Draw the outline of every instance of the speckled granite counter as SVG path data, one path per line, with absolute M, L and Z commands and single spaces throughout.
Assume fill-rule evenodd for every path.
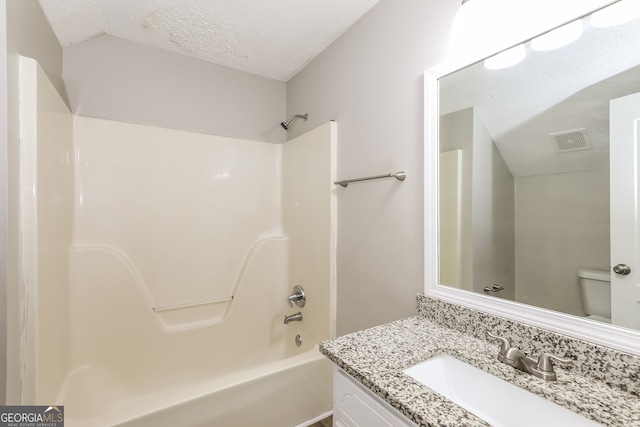
M 637 392 L 640 358 L 629 355 L 620 355 L 605 348 L 586 349 L 590 351 L 603 351 L 610 360 L 605 360 L 603 366 L 618 370 L 618 376 L 609 385 L 590 374 L 585 375 L 580 362 L 574 356 L 575 366 L 567 368 L 556 366 L 558 380 L 554 382 L 544 381 L 500 363 L 496 359 L 499 343 L 485 341 L 469 333 L 443 326 L 433 317 L 424 315 L 425 296 L 418 296 L 418 316 L 347 335 L 320 344 L 321 352 L 354 378 L 394 407 L 419 426 L 487 426 L 487 423 L 425 386 L 402 373 L 404 369 L 438 354 L 448 354 L 565 407 L 606 426 L 640 426 L 640 399 Z M 461 316 L 469 315 L 470 310 L 456 306 L 438 307 L 440 311 L 459 311 Z M 503 319 L 493 318 L 506 323 L 509 328 L 515 323 Z M 527 335 L 527 339 L 542 342 L 537 336 Z M 549 345 L 547 351 L 555 351 L 558 347 Z M 489 322 L 495 329 L 504 329 Z M 467 329 L 479 329 L 477 324 Z M 565 340 L 576 341 L 567 337 L 561 337 Z M 566 357 L 571 355 L 559 354 Z

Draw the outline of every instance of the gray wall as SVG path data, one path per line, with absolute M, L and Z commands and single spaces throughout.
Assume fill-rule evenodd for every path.
M 587 172 L 547 175 L 517 178 L 516 186 L 516 301 L 580 316 L 584 315 L 577 269 L 583 268 L 609 271 L 610 257 L 610 204 L 609 171 Z
M 37 59 L 58 91 L 64 96 L 65 92 L 62 80 L 62 51 L 36 0 L 3 0 L 1 9 L 6 12 L 6 31 L 2 31 L 3 37 L 6 33 L 6 57 L 6 77 L 7 101 L 6 121 L 7 133 L 0 138 L 0 166 L 3 170 L 0 176 L 0 198 L 7 201 L 0 213 L 0 222 L 2 241 L 0 245 L 2 252 L 6 247 L 7 253 L 0 253 L 1 304 L 6 304 L 6 319 L 1 320 L 0 331 L 6 331 L 6 339 L 0 340 L 6 349 L 0 347 L 0 355 L 8 355 L 2 362 L 2 368 L 6 367 L 6 374 L 0 380 L 4 384 L 6 378 L 7 389 L 6 398 L 7 404 L 19 403 L 21 389 L 20 380 L 20 340 L 22 316 L 20 312 L 21 302 L 19 264 L 19 225 L 18 221 L 19 193 L 19 154 L 18 91 L 18 54 Z M 0 396 L 0 401 L 4 401 L 6 396 Z
M 456 149 L 462 150 L 462 214 L 461 235 L 462 267 L 461 288 L 482 293 L 484 286 L 496 284 L 506 289 L 490 295 L 513 300 L 515 295 L 515 182 L 512 175 L 479 117 L 473 108 L 469 108 L 440 116 L 440 152 Z
M 514 178 L 477 113 L 473 114 L 473 180 L 472 201 L 473 291 L 483 292 L 483 288 L 495 284 L 506 289 L 490 295 L 513 300 L 515 296 L 515 188 Z
M 288 137 L 293 137 L 332 119 L 338 122 L 338 179 L 345 179 L 404 170 L 407 174 L 406 182 L 387 180 L 353 184 L 346 188 L 338 188 L 338 282 L 337 333 L 342 334 L 414 314 L 415 294 L 424 290 L 423 267 L 423 139 L 423 74 L 426 69 L 443 61 L 446 57 L 451 24 L 461 2 L 453 0 L 382 0 L 359 21 L 287 83 L 287 115 L 309 112 L 309 122 L 298 122 Z
M 103 36 L 64 49 L 64 75 L 72 111 L 78 115 L 230 137 L 272 142 L 284 142 L 287 134 L 278 124 L 285 119 L 286 83 L 236 70 L 160 49 L 145 46 L 110 36 Z

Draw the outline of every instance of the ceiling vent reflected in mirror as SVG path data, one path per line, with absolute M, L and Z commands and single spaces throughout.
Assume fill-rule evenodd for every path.
M 557 153 L 562 153 L 592 149 L 592 145 L 585 129 L 577 129 L 575 130 L 567 131 L 550 134 L 549 136 L 552 141 L 554 148 Z

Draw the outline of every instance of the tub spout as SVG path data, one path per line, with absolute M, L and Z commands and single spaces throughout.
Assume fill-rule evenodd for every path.
M 302 321 L 302 314 L 301 312 L 297 312 L 297 313 L 290 315 L 285 315 L 284 320 L 284 324 L 287 324 L 293 321 Z

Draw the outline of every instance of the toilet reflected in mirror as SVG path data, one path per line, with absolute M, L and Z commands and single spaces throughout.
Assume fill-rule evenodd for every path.
M 611 275 L 610 271 L 587 269 L 580 269 L 578 273 L 584 310 L 588 319 L 599 321 L 607 323 L 611 323 Z

